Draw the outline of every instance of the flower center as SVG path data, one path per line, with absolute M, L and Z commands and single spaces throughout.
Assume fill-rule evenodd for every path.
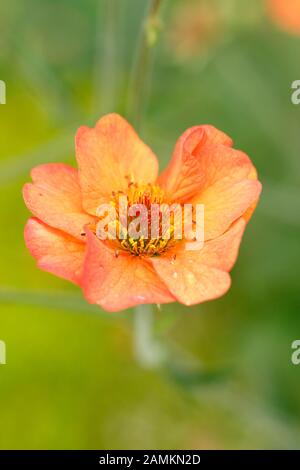
M 115 237 L 110 237 L 115 249 L 116 256 L 119 256 L 119 250 L 126 251 L 136 256 L 147 256 L 145 257 L 157 256 L 163 253 L 171 247 L 175 245 L 178 240 L 175 237 L 176 232 L 175 227 L 176 211 L 168 205 L 164 192 L 159 186 L 150 184 L 140 184 L 129 181 L 126 192 L 120 191 L 112 193 L 112 197 L 110 204 L 114 209 L 114 221 L 108 224 L 110 232 L 115 234 Z

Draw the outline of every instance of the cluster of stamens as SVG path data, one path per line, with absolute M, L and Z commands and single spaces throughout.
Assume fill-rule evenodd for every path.
M 121 250 L 126 251 L 133 255 L 149 257 L 160 255 L 170 248 L 175 245 L 177 241 L 174 236 L 175 229 L 174 214 L 171 214 L 167 228 L 168 234 L 166 234 L 166 229 L 163 223 L 164 206 L 168 207 L 164 192 L 159 186 L 151 184 L 138 184 L 128 179 L 128 186 L 126 191 L 112 192 L 110 204 L 114 209 L 115 217 L 108 225 L 108 231 L 112 234 L 116 234 L 116 237 L 111 237 L 110 243 L 114 246 L 116 258 Z M 142 234 L 137 237 L 129 236 L 128 227 L 138 214 L 140 217 L 140 225 L 146 228 L 146 234 Z M 153 210 L 156 210 L 156 222 L 157 230 L 155 236 L 153 236 Z M 124 219 L 124 213 L 122 209 L 122 201 L 126 203 L 126 216 Z M 137 209 L 141 205 L 148 210 L 140 213 Z M 135 216 L 130 215 L 130 208 L 135 208 Z

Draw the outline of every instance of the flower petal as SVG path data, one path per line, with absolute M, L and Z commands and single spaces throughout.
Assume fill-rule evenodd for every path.
M 33 184 L 29 183 L 25 184 L 23 190 L 23 197 L 28 208 L 34 215 L 47 224 L 55 228 L 62 230 L 81 240 L 81 234 L 85 225 L 93 221 L 92 217 L 84 212 L 82 208 L 80 189 L 77 170 L 67 165 L 58 163 L 51 163 L 49 164 L 44 164 L 34 168 L 31 173 Z
M 139 304 L 152 303 L 168 303 L 175 300 L 167 288 L 158 276 L 150 263 L 144 260 L 120 251 L 119 256 L 116 257 L 115 252 L 103 242 L 98 239 L 92 232 L 88 231 L 87 236 L 87 253 L 84 266 L 82 286 L 85 296 L 89 302 L 98 304 L 107 311 L 117 311 L 131 307 Z
M 262 185 L 257 181 L 256 172 L 248 156 L 242 152 L 231 148 L 232 142 L 228 136 L 211 126 L 199 126 L 190 129 L 184 133 L 177 143 L 170 165 L 161 176 L 159 180 L 166 192 L 171 195 L 172 199 L 177 201 L 204 204 L 205 230 L 205 240 L 214 238 L 225 232 L 231 224 L 245 213 L 250 206 L 254 207 L 258 200 Z
M 159 184 L 168 194 L 172 195 L 173 200 L 184 202 L 189 199 L 199 191 L 199 185 L 203 184 L 203 175 L 201 165 L 198 157 L 199 151 L 208 141 L 213 145 L 223 145 L 228 147 L 232 145 L 232 140 L 225 134 L 212 126 L 206 125 L 201 126 L 195 126 L 185 131 L 178 140 L 175 147 L 172 158 L 168 166 L 158 179 Z
M 261 190 L 261 182 L 252 180 L 245 180 L 239 181 L 233 184 L 225 179 L 220 181 L 202 193 L 198 201 L 194 201 L 195 204 L 198 203 L 204 204 L 204 232 L 205 240 L 210 240 L 215 238 L 224 233 L 233 222 L 243 216 L 245 216 L 245 220 L 249 220 L 257 203 Z
M 111 195 L 112 191 L 126 190 L 128 186 L 128 178 L 140 183 L 151 183 L 156 180 L 158 171 L 158 162 L 156 157 L 148 146 L 142 142 L 130 124 L 118 114 L 109 114 L 100 119 L 95 128 L 82 127 L 78 130 L 76 138 L 76 151 L 80 177 L 80 181 L 83 197 L 83 204 L 88 213 L 95 214 L 100 203 L 107 200 Z
M 26 224 L 24 233 L 26 245 L 30 253 L 37 261 L 38 267 L 41 269 L 78 284 L 80 284 L 81 275 L 86 245 L 72 237 L 58 230 L 52 228 L 35 218 L 30 218 Z
M 207 242 L 201 250 L 195 251 L 189 251 L 182 249 L 182 243 L 177 250 L 158 258 L 152 258 L 152 263 L 156 271 L 178 301 L 186 305 L 191 305 L 214 299 L 219 297 L 226 293 L 231 284 L 230 277 L 228 273 L 232 268 L 237 258 L 239 247 L 246 223 L 242 217 L 224 234 L 215 240 Z M 176 252 L 176 259 L 174 255 Z

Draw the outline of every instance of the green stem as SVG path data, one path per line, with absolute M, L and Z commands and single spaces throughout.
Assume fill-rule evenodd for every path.
M 118 29 L 119 9 L 118 0 L 105 0 L 104 4 L 99 5 L 99 17 L 98 34 L 96 46 L 96 53 L 94 77 L 95 89 L 94 97 L 95 113 L 99 114 L 99 108 L 102 114 L 115 111 L 116 98 L 117 72 L 117 39 Z M 104 15 L 104 23 L 103 20 L 103 13 Z
M 154 317 L 153 306 L 149 304 L 136 306 L 134 313 L 134 352 L 138 363 L 145 368 L 154 368 L 160 365 L 163 361 L 165 357 L 165 352 L 160 344 L 154 335 Z
M 151 69 L 154 47 L 157 41 L 158 34 L 160 27 L 159 14 L 161 5 L 164 0 L 150 0 L 150 2 L 146 20 L 143 25 L 141 36 L 131 78 L 128 108 L 129 119 L 136 129 L 140 129 L 142 117 L 146 102 L 148 88 L 150 83 Z M 134 313 L 134 349 L 136 358 L 139 364 L 146 368 L 151 368 L 156 367 L 162 363 L 164 357 L 164 353 L 154 334 L 154 314 L 152 305 L 147 304 L 136 306 Z
M 151 68 L 153 60 L 154 47 L 157 41 L 158 35 L 160 28 L 160 18 L 159 13 L 163 0 L 150 0 L 150 3 L 147 16 L 142 28 L 140 41 L 139 41 L 135 64 L 134 63 L 130 84 L 128 109 L 129 119 L 136 129 L 140 129 L 141 121 L 147 98 L 151 75 Z

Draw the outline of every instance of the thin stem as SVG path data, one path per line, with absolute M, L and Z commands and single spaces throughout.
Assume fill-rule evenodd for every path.
M 140 365 L 146 368 L 154 368 L 161 364 L 165 357 L 165 352 L 159 342 L 154 336 L 154 317 L 153 306 L 148 304 L 140 305 L 135 308 L 134 315 L 134 352 L 137 360 Z
M 104 5 L 99 4 L 98 36 L 97 38 L 94 77 L 94 96 L 95 112 L 99 113 L 99 107 L 102 113 L 114 111 L 116 101 L 117 63 L 117 44 L 118 22 L 119 17 L 118 12 L 118 0 L 105 0 Z M 104 14 L 104 23 L 103 20 L 103 12 Z
M 154 46 L 157 41 L 158 34 L 160 27 L 159 14 L 161 5 L 164 0 L 150 0 L 150 2 L 146 20 L 143 25 L 135 62 L 133 69 L 130 83 L 128 109 L 129 119 L 136 129 L 140 129 L 142 117 L 146 102 L 148 87 L 149 87 Z M 134 313 L 134 349 L 136 358 L 140 365 L 146 368 L 151 368 L 156 367 L 162 363 L 164 358 L 164 353 L 154 334 L 154 314 L 152 305 L 145 304 L 136 307 Z
M 132 73 L 130 84 L 128 110 L 129 118 L 135 128 L 139 129 L 143 113 L 147 99 L 149 84 L 150 84 L 151 70 L 154 49 L 154 45 L 156 44 L 160 27 L 160 20 L 159 13 L 163 0 L 151 0 L 146 20 L 143 24 L 135 62 Z

